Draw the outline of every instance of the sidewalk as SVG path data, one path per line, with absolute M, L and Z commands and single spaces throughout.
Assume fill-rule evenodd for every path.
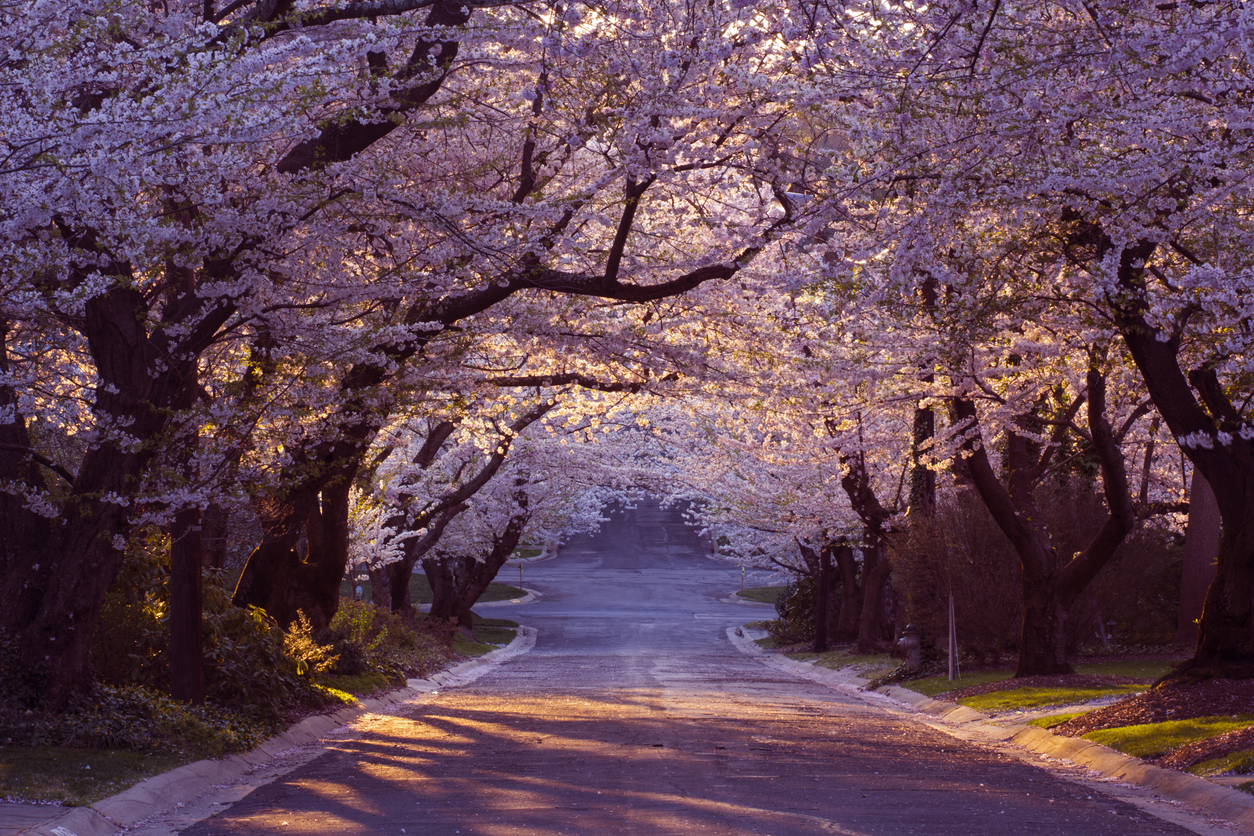
M 130 789 L 86 807 L 69 808 L 51 805 L 0 803 L 0 836 L 111 836 L 140 829 L 147 823 L 167 822 L 169 832 L 189 826 L 228 807 L 252 791 L 313 760 L 325 750 L 327 740 L 350 732 L 349 726 L 374 714 L 393 714 L 407 705 L 421 704 L 437 696 L 440 689 L 468 683 L 487 672 L 491 666 L 528 650 L 535 644 L 536 630 L 524 626 L 511 644 L 426 678 L 409 680 L 406 686 L 333 713 L 310 717 L 245 754 L 199 761 L 145 780 Z
M 830 687 L 879 695 L 915 712 L 923 714 L 942 727 L 961 732 L 989 743 L 1010 744 L 1045 758 L 1057 758 L 1087 769 L 1101 777 L 1150 790 L 1166 800 L 1180 804 L 1203 815 L 1223 820 L 1241 832 L 1254 834 L 1254 796 L 1210 780 L 1153 765 L 1087 740 L 1060 736 L 1039 727 L 999 720 L 966 707 L 930 698 L 900 686 L 884 686 L 872 692 L 866 691 L 867 680 L 847 670 L 830 670 L 767 652 L 757 645 L 751 632 L 739 627 L 727 631 L 733 645 L 747 654 L 761 656 L 766 663 Z

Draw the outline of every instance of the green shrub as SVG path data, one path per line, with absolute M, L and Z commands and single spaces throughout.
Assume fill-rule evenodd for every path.
M 334 669 L 338 661 L 338 654 L 334 654 L 332 645 L 319 644 L 314 638 L 312 625 L 302 610 L 298 609 L 296 622 L 290 626 L 284 640 L 285 653 L 296 661 L 298 676 L 316 677 Z
M 801 576 L 786 585 L 775 602 L 776 611 L 779 617 L 765 624 L 767 631 L 778 644 L 785 644 L 802 641 L 812 638 L 814 634 L 817 608 L 817 585 L 809 576 Z
M 326 638 L 339 659 L 331 670 L 337 675 L 354 676 L 381 674 L 393 682 L 400 682 L 409 677 L 425 676 L 445 666 L 451 655 L 449 648 L 451 637 L 436 636 L 428 630 L 419 628 L 398 615 L 366 601 L 341 600 L 339 608 L 329 626 Z
M 327 704 L 327 697 L 299 674 L 300 662 L 288 652 L 285 633 L 261 608 L 234 606 L 223 571 L 207 570 L 203 576 L 202 627 L 206 697 L 208 703 L 235 708 L 274 728 L 291 712 Z M 91 664 L 97 682 L 114 687 L 138 685 L 154 693 L 168 694 L 169 588 L 168 541 L 163 533 L 133 538 L 122 568 L 109 590 L 91 648 Z

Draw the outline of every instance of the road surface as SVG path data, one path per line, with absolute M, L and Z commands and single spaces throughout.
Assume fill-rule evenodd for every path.
M 763 615 L 763 610 L 718 601 L 740 585 L 739 569 L 709 558 L 676 513 L 646 505 L 617 513 L 598 535 L 574 540 L 554 560 L 528 567 L 525 581 L 543 595 L 533 604 L 490 610 L 539 629 L 536 647 L 463 688 L 452 689 L 398 717 L 376 717 L 305 766 L 258 790 L 228 810 L 183 832 L 196 836 L 236 834 L 421 834 L 425 836 L 554 836 L 558 834 L 775 834 L 1037 834 L 1082 836 L 1180 834 L 1210 831 L 1184 828 L 1096 790 L 1094 784 L 1052 774 L 1002 752 L 966 743 L 886 706 L 884 700 L 797 679 L 733 648 L 727 628 Z

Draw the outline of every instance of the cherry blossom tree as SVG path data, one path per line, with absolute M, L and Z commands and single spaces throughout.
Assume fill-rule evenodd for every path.
M 328 4 L 51 4 L 31 0 L 0 11 L 3 40 L 3 276 L 0 474 L 5 480 L 2 591 L 8 601 L 0 628 L 16 637 L 33 684 L 61 703 L 82 677 L 96 612 L 130 529 L 143 518 L 170 526 L 176 544 L 196 539 L 199 508 L 229 478 L 251 491 L 264 534 L 235 598 L 242 603 L 265 601 L 301 542 L 322 552 L 285 577 L 320 599 L 347 560 L 347 509 L 354 479 L 388 418 L 481 335 L 527 333 L 557 354 L 595 335 L 626 350 L 658 326 L 611 303 L 646 304 L 729 280 L 792 225 L 794 207 L 784 195 L 787 164 L 770 134 L 793 121 L 808 82 L 782 47 L 805 29 L 786 9 L 625 4 L 553 5 L 413 2 Z M 84 391 L 92 395 L 58 403 L 56 393 Z M 175 561 L 194 570 L 195 547 Z
M 1226 497 L 1219 577 L 1212 587 L 1193 664 L 1198 672 L 1249 674 L 1254 651 L 1254 554 L 1246 543 L 1249 511 L 1245 394 L 1248 203 L 1244 174 L 1248 129 L 1248 12 L 1238 4 L 1041 3 L 1024 6 L 956 2 L 917 7 L 895 4 L 834 10 L 846 26 L 837 44 L 809 56 L 846 102 L 820 121 L 829 131 L 827 182 L 814 184 L 831 199 L 826 230 L 834 276 L 922 322 L 938 318 L 951 326 L 946 333 L 977 336 L 991 347 L 1016 343 L 1078 347 L 1095 359 L 1082 381 L 1057 361 L 1046 367 L 1068 393 L 1068 405 L 1052 402 L 1057 423 L 1085 397 L 1087 443 L 1100 450 L 1105 420 L 1117 441 L 1122 424 L 1095 411 L 1103 379 L 1122 365 L 1120 341 L 1141 377 L 1106 401 L 1127 419 L 1140 404 L 1132 390 L 1144 387 L 1154 408 L 1193 464 Z M 1023 358 L 1007 349 L 1001 360 L 953 351 L 972 340 L 954 339 L 921 353 L 920 375 L 934 380 L 936 404 L 949 404 L 956 427 L 975 432 L 973 401 L 989 396 L 988 378 Z M 982 439 L 963 437 L 972 478 L 993 489 L 980 459 L 995 437 L 1048 450 L 1051 438 L 1040 423 L 1048 377 L 1041 377 L 1028 397 L 978 416 Z M 1110 519 L 1101 541 L 1126 529 L 1133 514 L 1114 446 L 1101 456 Z M 1063 575 L 1088 575 L 1099 542 L 1078 559 L 1054 564 Z M 980 491 L 1012 519 L 1001 490 Z M 1011 522 L 1007 535 L 1022 542 L 1024 532 Z

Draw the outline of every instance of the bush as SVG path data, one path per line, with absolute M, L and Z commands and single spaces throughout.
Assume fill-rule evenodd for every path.
M 203 576 L 202 634 L 207 702 L 240 710 L 269 727 L 277 728 L 290 712 L 327 705 L 327 696 L 299 675 L 300 661 L 288 653 L 285 634 L 276 622 L 259 608 L 234 606 L 222 571 L 208 569 Z M 110 588 L 93 641 L 90 660 L 97 682 L 113 687 L 140 686 L 152 693 L 169 694 L 168 629 L 169 587 L 168 542 L 163 533 L 133 539 L 123 566 Z
M 297 622 L 290 626 L 284 640 L 284 649 L 288 656 L 296 661 L 298 675 L 314 678 L 333 669 L 337 664 L 339 656 L 333 652 L 332 646 L 320 644 L 314 639 L 312 626 L 302 610 L 297 609 Z
M 450 636 L 439 636 L 420 628 L 398 615 L 368 602 L 343 599 L 324 639 L 339 657 L 331 671 L 337 675 L 354 676 L 381 674 L 390 681 L 398 683 L 409 677 L 423 677 L 444 667 L 451 657 Z
M 771 637 L 779 644 L 787 644 L 809 640 L 814 636 L 817 607 L 817 585 L 814 580 L 807 576 L 800 576 L 785 586 L 774 605 L 779 618 L 766 622 L 766 628 Z

